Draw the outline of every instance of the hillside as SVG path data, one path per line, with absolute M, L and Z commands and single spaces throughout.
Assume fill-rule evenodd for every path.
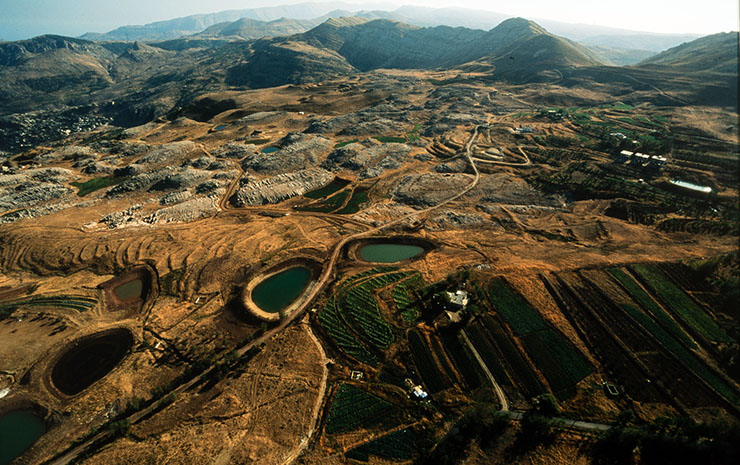
M 282 18 L 272 21 L 262 21 L 249 18 L 242 18 L 235 21 L 216 24 L 206 29 L 200 33 L 190 37 L 194 39 L 199 38 L 210 38 L 214 37 L 221 38 L 256 39 L 266 37 L 273 37 L 291 35 L 307 31 L 311 28 L 317 26 L 320 22 L 313 20 L 298 20 Z
M 738 74 L 738 32 L 716 34 L 700 38 L 665 51 L 638 64 L 639 67 L 668 68 L 691 72 L 712 72 L 732 74 Z
M 431 28 L 421 28 L 389 20 L 370 20 L 342 18 L 330 20 L 306 33 L 299 36 L 301 40 L 315 46 L 332 49 L 346 58 L 349 63 L 361 70 L 381 68 L 434 68 L 446 66 L 459 66 L 476 60 L 499 65 L 501 77 L 526 74 L 560 66 L 596 65 L 601 63 L 587 49 L 570 41 L 552 35 L 536 23 L 519 18 L 509 19 L 487 32 L 459 27 L 438 26 Z M 513 54 L 520 57 L 519 61 L 511 60 L 504 65 L 503 59 L 508 60 Z

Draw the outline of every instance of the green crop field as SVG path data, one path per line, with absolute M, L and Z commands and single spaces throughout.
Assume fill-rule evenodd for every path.
M 414 457 L 416 449 L 416 437 L 412 430 L 406 429 L 402 429 L 386 435 L 350 450 L 345 455 L 345 457 L 356 460 L 365 462 L 369 461 L 369 456 L 375 456 L 383 459 L 407 461 Z
M 335 212 L 337 214 L 353 214 L 359 212 L 360 206 L 364 203 L 368 201 L 368 189 L 364 188 L 356 188 L 351 198 L 345 207 L 340 210 Z
M 522 335 L 537 331 L 544 330 L 549 328 L 547 324 L 540 315 L 531 306 L 531 305 L 520 296 L 501 279 L 493 279 L 489 284 L 488 291 L 492 302 L 495 308 L 512 328 L 517 335 Z
M 410 278 L 402 282 L 395 287 L 392 292 L 392 296 L 397 309 L 401 312 L 403 320 L 409 322 L 414 322 L 419 318 L 420 314 L 418 306 L 416 304 L 412 295 L 413 290 L 424 286 L 424 281 L 420 274 L 415 274 Z
M 710 341 L 720 343 L 730 343 L 731 340 L 710 316 L 703 310 L 688 296 L 671 281 L 657 267 L 649 265 L 633 265 L 632 268 L 648 287 L 662 302 L 679 315 L 684 322 Z
M 364 344 L 360 342 L 347 326 L 339 313 L 333 298 L 320 313 L 318 319 L 320 325 L 334 341 L 339 349 L 346 354 L 361 362 L 374 366 L 378 366 L 378 359 Z
M 641 306 L 660 322 L 668 331 L 672 335 L 690 347 L 695 347 L 695 345 L 679 325 L 625 272 L 620 269 L 615 268 L 608 271 Z
M 388 136 L 377 136 L 379 137 L 375 137 L 375 139 L 382 143 L 402 143 L 406 142 L 406 138 L 404 137 Z
M 26 306 L 27 307 L 48 307 L 67 308 L 82 312 L 93 308 L 97 303 L 96 299 L 80 296 L 75 296 L 60 295 L 56 296 L 38 296 L 18 301 L 2 304 L 0 304 L 0 311 L 7 316 L 18 307 Z
M 645 313 L 630 305 L 626 304 L 622 306 L 623 310 L 631 316 L 647 331 L 670 352 L 690 369 L 729 401 L 735 404 L 740 403 L 740 397 L 736 391 L 724 380 L 703 363 L 694 353 L 687 349 Z
M 78 182 L 71 182 L 70 185 L 78 188 L 77 196 L 83 197 L 95 191 L 118 184 L 124 181 L 127 177 L 102 177 L 100 178 L 94 178 L 82 183 Z
M 368 392 L 349 384 L 342 384 L 333 399 L 327 416 L 326 429 L 327 434 L 341 433 L 369 427 L 381 422 L 386 417 L 400 412 L 398 407 Z
M 302 196 L 313 199 L 318 199 L 330 196 L 350 184 L 350 181 L 339 178 L 335 178 L 332 182 L 327 185 L 323 187 L 309 192 Z

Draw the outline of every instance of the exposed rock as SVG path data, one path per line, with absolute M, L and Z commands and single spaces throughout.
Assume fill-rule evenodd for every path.
M 160 200 L 160 205 L 174 205 L 183 202 L 192 198 L 193 196 L 191 192 L 186 190 L 186 191 L 171 192 L 163 196 Z
M 225 158 L 240 159 L 257 152 L 257 146 L 253 144 L 226 143 L 217 150 L 213 152 L 216 156 Z
M 195 189 L 196 194 L 202 195 L 207 194 L 211 194 L 215 191 L 225 186 L 229 183 L 219 180 L 212 179 L 199 184 Z
M 467 214 L 456 212 L 451 210 L 447 210 L 431 219 L 440 229 L 463 228 L 467 227 L 478 226 L 483 223 L 483 219 L 480 215 L 474 214 Z
M 421 174 L 408 175 L 401 179 L 394 190 L 392 195 L 394 200 L 419 208 L 436 205 L 452 197 L 463 189 L 467 185 L 472 181 L 469 177 L 461 174 L 441 174 L 425 173 Z
M 168 175 L 162 179 L 154 183 L 149 189 L 149 191 L 159 191 L 175 189 L 181 189 L 189 187 L 199 183 L 211 176 L 211 173 L 203 170 L 196 170 L 188 167 L 183 171 Z
M 373 140 L 367 140 L 362 143 L 349 144 L 333 151 L 327 158 L 322 167 L 335 171 L 342 168 L 354 171 L 361 171 L 360 178 L 364 179 L 378 176 L 388 170 L 397 168 L 407 161 L 411 150 L 407 145 L 395 143 L 382 144 Z
M 212 171 L 217 170 L 224 170 L 232 168 L 232 164 L 230 162 L 223 160 L 219 160 L 213 157 L 207 156 L 204 156 L 188 161 L 185 164 L 194 168 Z
M 83 173 L 90 174 L 109 174 L 113 172 L 115 168 L 113 166 L 103 163 L 97 162 L 93 162 L 86 165 L 82 170 Z
M 139 174 L 132 177 L 113 187 L 106 192 L 106 197 L 110 198 L 127 193 L 146 190 L 154 184 L 164 179 L 173 173 L 172 168 L 164 168 L 153 172 Z
M 459 158 L 458 159 L 435 166 L 434 170 L 439 173 L 464 173 L 468 166 L 468 164 L 465 159 Z
M 40 183 L 36 184 L 22 184 L 14 188 L 5 188 L 0 190 L 0 211 L 5 211 L 34 206 L 40 203 L 63 198 L 72 193 L 72 189 L 57 184 L 47 183 Z
M 297 133 L 290 133 L 277 144 L 283 148 L 273 153 L 261 153 L 250 155 L 241 162 L 243 169 L 263 173 L 283 173 L 307 168 L 314 165 L 331 150 L 333 144 L 329 139 Z
M 331 173 L 317 168 L 313 168 L 292 173 L 283 174 L 258 181 L 249 180 L 240 187 L 230 200 L 232 204 L 238 207 L 245 206 L 253 206 L 278 203 L 287 199 L 322 187 L 330 183 L 334 177 Z
M 155 164 L 166 163 L 170 165 L 174 164 L 196 149 L 196 144 L 190 141 L 180 141 L 162 145 L 151 151 L 136 162 L 139 164 Z
M 146 170 L 142 165 L 132 164 L 125 167 L 117 168 L 113 171 L 114 176 L 120 177 L 127 176 L 135 176 L 141 174 Z
M 499 203 L 509 205 L 536 205 L 557 207 L 561 205 L 559 201 L 554 197 L 546 197 L 540 192 L 532 188 L 527 182 L 520 178 L 511 177 L 503 173 L 482 175 L 479 183 L 473 191 L 471 191 L 471 195 L 480 196 L 481 203 Z
M 236 122 L 241 123 L 254 123 L 258 122 L 262 123 L 273 122 L 281 119 L 289 114 L 285 111 L 266 111 L 264 112 L 257 112 L 247 116 L 241 118 Z
M 159 223 L 182 222 L 193 221 L 213 214 L 218 211 L 218 196 L 212 196 L 210 197 L 191 199 L 181 203 L 161 209 L 143 218 L 143 221 L 150 224 Z

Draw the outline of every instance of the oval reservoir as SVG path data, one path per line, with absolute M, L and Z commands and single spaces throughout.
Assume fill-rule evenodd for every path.
M 264 311 L 270 313 L 276 313 L 286 308 L 296 300 L 307 287 L 311 279 L 312 273 L 309 268 L 302 266 L 295 266 L 279 272 L 269 277 L 257 285 L 252 292 L 251 296 L 254 303 Z

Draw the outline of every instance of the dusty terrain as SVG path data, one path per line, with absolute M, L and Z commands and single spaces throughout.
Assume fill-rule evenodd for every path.
M 311 309 L 321 310 L 340 288 L 340 280 L 373 267 L 337 251 L 343 240 L 367 233 L 420 237 L 436 245 L 419 259 L 400 263 L 400 269 L 433 284 L 460 270 L 473 270 L 476 284 L 500 275 L 582 354 L 593 372 L 578 385 L 578 396 L 562 403 L 567 414 L 607 424 L 628 404 L 646 421 L 676 408 L 661 401 L 629 402 L 607 398 L 599 383 L 612 373 L 547 291 L 540 277 L 649 262 L 682 262 L 720 256 L 736 250 L 736 178 L 721 167 L 736 161 L 737 135 L 687 116 L 710 113 L 729 122 L 732 111 L 686 107 L 676 109 L 645 104 L 628 111 L 650 116 L 667 133 L 680 120 L 667 164 L 656 172 L 615 161 L 619 150 L 598 146 L 598 136 L 583 120 L 613 125 L 620 131 L 649 132 L 600 94 L 579 96 L 564 119 L 540 114 L 539 95 L 561 89 L 492 87 L 468 78 L 454 82 L 458 74 L 374 71 L 347 80 L 206 95 L 199 100 L 209 117 L 164 119 L 126 130 L 107 127 L 9 157 L 0 181 L 0 303 L 13 311 L 0 324 L 0 371 L 10 392 L 0 402 L 30 402 L 46 409 L 49 430 L 17 463 L 65 463 L 74 440 L 88 446 L 87 432 L 106 431 L 149 398 L 162 405 L 76 458 L 87 464 L 124 463 L 288 464 L 302 453 L 302 463 L 347 463 L 344 452 L 401 427 L 423 428 L 437 439 L 445 433 L 434 421 L 453 418 L 477 397 L 458 380 L 436 395 L 427 410 L 407 398 L 404 388 L 379 381 L 381 369 L 348 357 L 324 331 L 315 339 L 311 332 L 322 325 Z M 240 295 L 252 280 L 274 267 L 299 256 L 319 261 L 328 275 L 313 301 L 297 304 L 292 324 L 278 331 L 245 311 Z M 59 395 L 48 375 L 59 352 L 77 339 L 111 328 L 126 328 L 133 334 L 134 346 L 112 371 L 74 397 Z M 408 410 L 401 421 L 389 428 L 370 427 L 337 436 L 325 433 L 329 398 L 354 370 L 363 371 L 370 389 Z M 417 323 L 398 318 L 390 283 L 374 288 L 382 313 L 398 322 L 388 354 L 398 354 L 398 365 L 413 366 L 404 334 Z M 713 186 L 712 211 L 698 208 L 693 197 L 664 188 L 668 180 L 682 174 L 687 180 Z M 565 458 L 579 454 L 576 440 L 566 440 L 522 459 L 522 463 L 572 463 Z M 113 288 L 132 280 L 125 274 L 144 269 L 145 293 L 132 300 L 116 297 Z M 709 161 L 690 158 L 687 139 L 696 134 L 712 140 Z M 528 409 L 531 401 L 514 385 L 504 388 L 517 408 Z M 338 177 L 349 183 L 335 194 L 308 197 Z M 328 390 L 323 380 L 323 345 L 330 357 Z M 39 305 L 37 296 L 66 296 L 62 303 Z M 713 402 L 685 408 L 699 419 L 704 407 L 721 409 Z M 427 334 L 437 334 L 438 322 L 417 322 Z M 594 184 L 610 175 L 622 179 L 617 187 Z M 464 463 L 487 463 L 472 450 Z M 551 383 L 539 368 L 533 372 L 546 388 Z M 198 382 L 179 393 L 176 387 L 198 376 Z M 712 350 L 696 350 L 714 365 Z M 496 308 L 482 301 L 476 304 L 492 314 Z M 229 110 L 212 112 L 227 100 Z M 615 204 L 630 214 L 615 214 Z M 532 133 L 516 132 L 525 125 Z

